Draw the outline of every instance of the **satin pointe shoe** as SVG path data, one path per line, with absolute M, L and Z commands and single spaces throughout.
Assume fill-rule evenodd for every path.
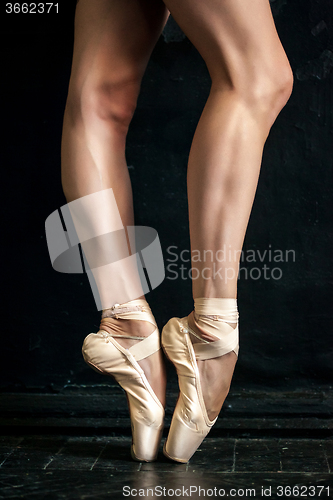
M 170 459 L 183 463 L 187 463 L 209 432 L 216 421 L 218 416 L 213 421 L 209 420 L 205 405 L 201 386 L 197 360 L 205 360 L 215 358 L 233 351 L 238 356 L 239 347 L 238 336 L 238 313 L 236 299 L 198 298 L 195 302 L 195 313 L 204 327 L 206 332 L 220 339 L 212 342 L 204 341 L 189 327 L 188 318 L 171 318 L 162 331 L 162 346 L 167 356 L 176 368 L 180 392 L 173 416 L 168 436 L 162 452 Z M 201 342 L 192 344 L 190 333 L 201 340 Z M 236 329 L 227 323 L 237 324 Z
M 96 333 L 90 333 L 83 342 L 82 351 L 85 362 L 96 371 L 103 374 L 112 376 L 126 392 L 130 414 L 132 431 L 132 442 L 131 453 L 134 460 L 150 462 L 156 459 L 162 435 L 164 418 L 164 408 L 154 392 L 138 362 L 156 352 L 161 348 L 159 331 L 153 315 L 147 302 L 141 298 L 126 303 L 113 305 L 111 309 L 111 317 L 115 318 L 147 321 L 153 324 L 156 328 L 148 337 L 141 337 L 112 334 L 101 329 Z M 116 341 L 115 337 L 126 339 L 142 340 L 128 349 L 124 348 Z M 107 324 L 109 318 L 103 318 L 101 322 L 101 328 Z

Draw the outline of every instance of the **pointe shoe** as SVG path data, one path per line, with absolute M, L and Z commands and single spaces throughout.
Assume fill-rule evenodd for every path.
M 167 356 L 175 366 L 177 373 L 180 392 L 171 423 L 169 433 L 163 449 L 164 455 L 177 462 L 187 463 L 214 425 L 218 417 L 212 421 L 208 417 L 203 397 L 197 360 L 211 359 L 233 351 L 238 357 L 238 316 L 237 307 L 234 307 L 235 299 L 210 299 L 210 304 L 206 299 L 200 303 L 200 299 L 196 299 L 196 312 L 202 316 L 214 321 L 222 321 L 226 323 L 237 323 L 236 329 L 227 324 L 223 335 L 215 325 L 214 336 L 219 337 L 218 341 L 192 344 L 190 333 L 197 337 L 199 336 L 189 327 L 188 318 L 171 318 L 162 331 L 162 346 Z M 232 307 L 224 314 L 216 316 L 216 312 L 221 310 L 218 300 L 233 301 L 226 303 Z
M 112 310 L 112 317 L 126 319 L 131 319 L 147 321 L 156 326 L 154 332 L 147 337 L 124 336 L 111 334 L 101 329 L 96 333 L 90 333 L 83 342 L 82 351 L 85 362 L 98 372 L 113 376 L 119 384 L 126 392 L 129 407 L 132 431 L 132 445 L 131 449 L 132 459 L 149 462 L 156 459 L 163 429 L 164 413 L 164 408 L 155 394 L 138 362 L 156 352 L 161 348 L 159 332 L 153 315 L 146 301 L 141 299 L 137 299 L 127 303 L 113 305 Z M 113 337 L 142 340 L 128 349 L 121 346 Z M 101 320 L 101 322 L 107 324 L 108 317 Z

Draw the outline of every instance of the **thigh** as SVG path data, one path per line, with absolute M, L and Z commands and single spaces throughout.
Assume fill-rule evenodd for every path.
M 118 80 L 120 84 L 127 81 L 141 79 L 152 51 L 160 35 L 167 20 L 169 13 L 164 3 L 160 0 L 78 0 L 75 17 L 75 31 L 71 83 L 80 88 L 88 80 L 103 80 L 115 84 Z
M 258 74 L 280 71 L 282 67 L 289 71 L 289 64 L 277 33 L 268 0 L 163 0 L 171 14 L 184 32 L 198 50 L 205 61 L 212 79 L 221 77 L 230 81 L 234 84 L 239 85 L 252 83 L 251 77 L 256 78 Z M 238 81 L 244 74 L 247 78 L 246 82 Z

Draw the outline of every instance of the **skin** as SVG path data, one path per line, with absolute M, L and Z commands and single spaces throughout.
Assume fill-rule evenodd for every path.
M 62 148 L 62 182 L 67 202 L 112 186 L 124 226 L 134 224 L 132 193 L 125 156 L 126 133 L 134 112 L 142 78 L 150 56 L 168 18 L 169 11 L 204 59 L 212 81 L 211 91 L 195 132 L 189 156 L 188 169 L 188 193 L 191 248 L 203 255 L 204 250 L 211 250 L 214 259 L 192 265 L 199 270 L 199 278 L 193 281 L 193 297 L 237 297 L 237 278 L 240 254 L 256 190 L 264 144 L 273 123 L 290 96 L 293 80 L 289 63 L 276 31 L 268 0 L 119 0 L 80 0 L 77 6 L 75 25 L 75 40 L 72 71 L 64 120 Z M 209 417 L 213 419 L 217 416 L 228 392 L 237 357 L 233 352 L 217 358 L 198 362 L 204 398 Z M 165 375 L 161 354 L 156 354 L 140 362 L 160 401 L 165 402 Z M 150 323 L 124 320 L 114 320 L 115 327 L 134 335 L 149 335 L 153 329 Z M 212 340 L 200 328 L 193 315 L 189 316 L 190 327 L 207 340 Z M 224 248 L 230 249 L 231 257 L 222 262 L 216 260 L 217 251 Z M 106 275 L 98 285 L 102 289 L 112 278 Z M 214 264 L 221 272 L 214 278 Z M 123 340 L 123 345 L 127 344 L 134 341 Z

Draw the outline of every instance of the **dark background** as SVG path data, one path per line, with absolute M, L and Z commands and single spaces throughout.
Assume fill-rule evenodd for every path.
M 243 250 L 295 250 L 295 260 L 276 264 L 268 261 L 242 264 L 250 271 L 254 267 L 280 267 L 283 273 L 282 279 L 241 279 L 239 283 L 240 353 L 231 391 L 280 391 L 329 389 L 332 382 L 332 248 L 333 34 L 332 0 L 274 0 L 271 4 L 278 32 L 291 64 L 295 78 L 293 94 L 274 125 L 266 143 L 260 180 Z M 49 214 L 66 203 L 60 182 L 60 149 L 62 122 L 71 65 L 75 1 L 59 1 L 60 13 L 41 16 L 4 15 L 4 2 L 1 7 L 2 104 L 2 212 L 3 216 L 2 271 L 3 283 L 0 388 L 3 392 L 60 393 L 65 390 L 89 391 L 112 386 L 113 381 L 94 372 L 82 361 L 81 348 L 84 336 L 98 329 L 100 314 L 96 308 L 86 275 L 59 274 L 52 269 L 46 244 L 44 224 Z M 158 231 L 165 258 L 168 246 L 175 245 L 179 251 L 189 248 L 186 184 L 187 159 L 192 137 L 210 88 L 210 80 L 203 60 L 171 18 L 154 50 L 143 81 L 137 110 L 130 127 L 127 145 L 127 157 L 134 193 L 136 224 L 151 226 Z M 191 280 L 171 280 L 172 274 L 167 269 L 165 281 L 147 297 L 160 328 L 173 316 L 186 316 L 192 309 Z M 171 381 L 175 380 L 173 370 L 169 366 Z

